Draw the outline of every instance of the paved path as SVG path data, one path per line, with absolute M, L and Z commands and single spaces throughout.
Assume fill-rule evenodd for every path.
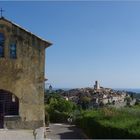
M 31 130 L 10 130 L 0 129 L 0 140 L 34 140 L 33 131 Z
M 61 124 L 50 124 L 49 128 L 50 126 L 50 128 L 47 132 L 47 138 L 48 140 L 51 139 L 84 139 L 86 138 L 80 129 L 76 128 L 76 127 L 75 125 Z
M 43 134 L 44 134 L 42 130 L 42 128 L 40 128 L 35 132 L 39 135 L 36 135 L 36 139 L 35 138 L 33 135 L 33 130 L 23 130 L 25 129 L 19 130 L 12 130 L 0 129 L 0 140 L 44 140 L 59 139 L 84 139 L 86 138 L 80 129 L 76 128 L 76 126 L 75 125 L 61 124 L 50 124 L 50 128 L 47 132 L 46 135 L 47 133 L 47 137 L 46 139 L 42 138 Z
M 44 140 L 44 132 L 45 128 L 43 127 L 41 127 L 39 128 L 34 131 L 32 130 L 22 129 L 18 130 L 20 129 L 17 130 L 13 129 L 8 129 L 10 130 L 6 129 L 0 129 L 0 140 Z

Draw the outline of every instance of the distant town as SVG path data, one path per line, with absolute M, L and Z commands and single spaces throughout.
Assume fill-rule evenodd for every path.
M 49 94 L 54 93 L 58 93 L 62 96 L 67 100 L 69 100 L 79 105 L 83 108 L 87 109 L 90 108 L 90 109 L 95 108 L 106 106 L 110 106 L 118 108 L 121 107 L 128 106 L 132 106 L 140 102 L 140 99 L 138 98 L 136 98 L 136 93 L 131 91 L 116 90 L 109 88 L 105 88 L 101 86 L 100 85 L 98 81 L 95 81 L 95 83 L 93 87 L 82 88 L 78 88 L 66 90 L 62 89 L 53 90 L 51 85 L 49 86 L 49 90 L 47 90 L 48 95 Z

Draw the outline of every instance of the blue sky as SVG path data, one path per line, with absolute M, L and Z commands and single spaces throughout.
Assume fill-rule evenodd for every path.
M 46 68 L 45 73 L 48 79 L 48 83 L 51 83 L 53 87 L 60 88 L 69 88 L 93 86 L 95 80 L 98 80 L 102 86 L 106 87 L 117 88 L 140 88 L 140 15 L 140 2 L 125 2 L 117 1 L 119 2 L 108 1 L 104 2 L 88 1 L 90 2 L 82 1 L 74 1 L 68 2 L 64 1 L 62 2 L 58 1 L 26 2 L 28 1 L 22 2 L 14 1 L 16 2 L 0 2 L 0 6 L 5 10 L 4 16 L 45 39 L 50 41 L 54 44 L 46 50 Z

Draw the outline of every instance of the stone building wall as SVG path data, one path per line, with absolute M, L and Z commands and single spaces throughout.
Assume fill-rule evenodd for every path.
M 5 56 L 4 58 L 0 58 L 0 89 L 6 90 L 9 91 L 17 96 L 19 100 L 19 118 L 12 121 L 11 119 L 5 118 L 5 123 L 6 127 L 13 128 L 36 128 L 42 126 L 43 126 L 44 120 L 44 74 L 45 54 L 45 50 L 46 44 L 41 40 L 32 34 L 29 33 L 15 25 L 11 23 L 4 20 L 0 20 L 0 32 L 4 33 L 5 37 Z M 10 43 L 16 43 L 17 49 L 17 57 L 16 59 L 12 59 L 10 58 L 9 47 Z M 16 121 L 16 126 L 15 124 Z

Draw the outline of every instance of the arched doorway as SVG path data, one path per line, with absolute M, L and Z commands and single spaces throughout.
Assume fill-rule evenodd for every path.
M 17 115 L 19 115 L 19 101 L 17 97 L 13 94 L 10 92 L 3 90 L 0 89 L 0 128 L 3 128 L 4 126 L 4 116 Z

